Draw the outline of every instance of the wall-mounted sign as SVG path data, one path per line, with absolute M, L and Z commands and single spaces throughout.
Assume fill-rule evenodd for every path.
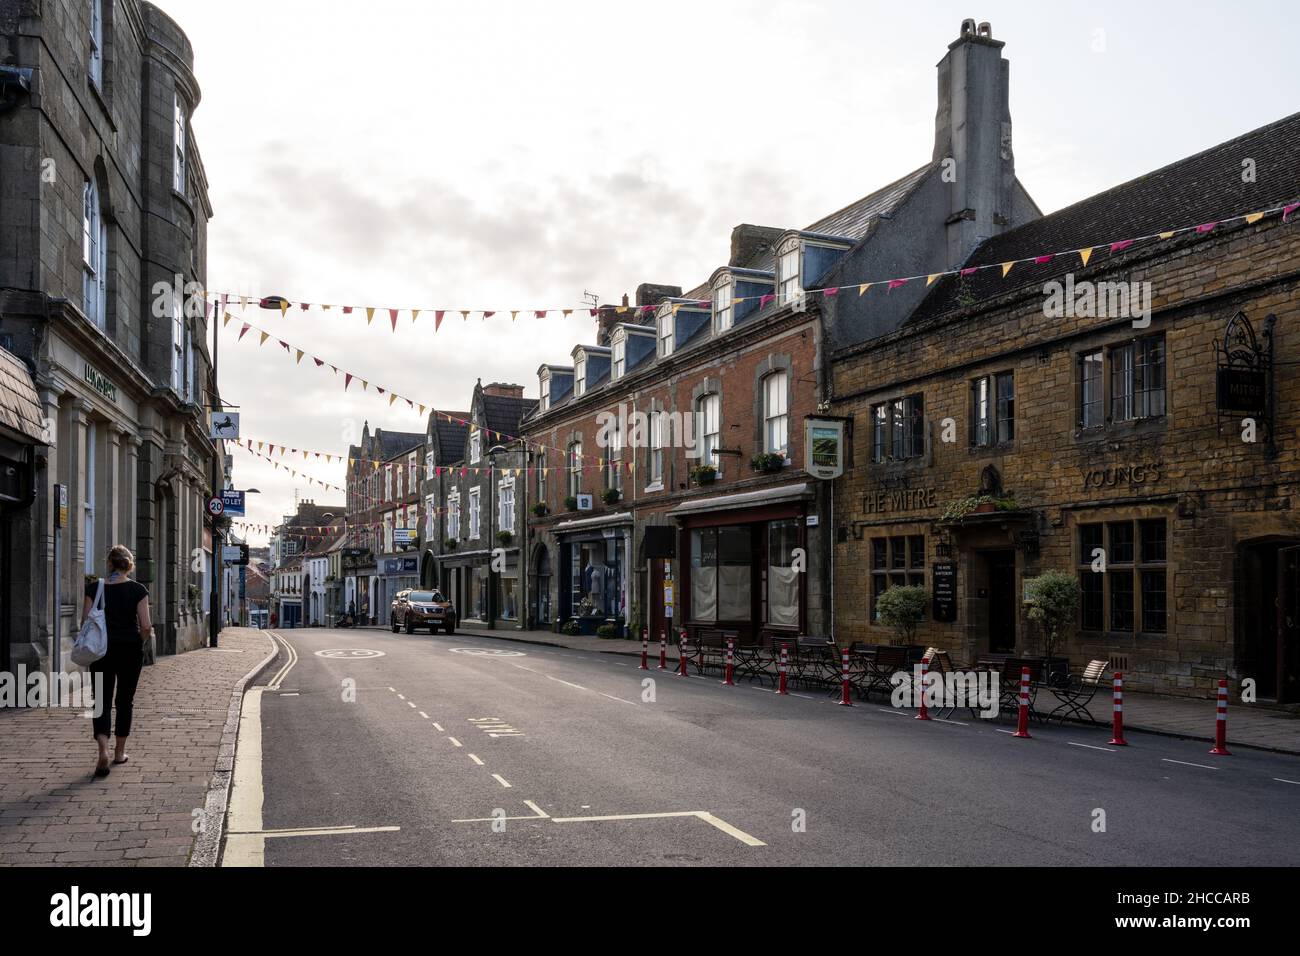
M 590 494 L 578 494 L 576 497 L 578 511 L 591 511 L 593 508 L 593 496 Z
M 862 511 L 867 514 L 876 514 L 929 509 L 937 506 L 937 493 L 934 487 L 926 488 L 902 488 L 887 490 L 883 489 L 864 494 L 862 500 Z
M 1215 340 L 1216 364 L 1216 410 L 1220 416 L 1220 432 L 1223 428 L 1225 417 L 1249 416 L 1255 419 L 1270 458 L 1275 452 L 1273 444 L 1274 390 L 1273 330 L 1276 323 L 1276 315 L 1266 315 L 1262 335 L 1258 337 L 1248 316 L 1239 310 L 1228 322 L 1221 341 Z
M 809 417 L 805 419 L 804 449 L 805 455 L 805 471 L 813 477 L 823 480 L 829 480 L 840 476 L 844 473 L 845 421 L 841 419 Z
M 56 502 L 55 513 L 56 527 L 61 528 L 67 527 L 68 521 L 68 488 L 66 484 L 55 484 L 55 498 Z
M 228 516 L 240 517 L 245 515 L 245 492 L 231 489 L 223 489 L 221 493 L 223 504 L 223 513 Z
M 383 563 L 383 573 L 386 575 L 394 575 L 415 573 L 418 569 L 417 558 L 408 558 L 386 559 Z
M 94 390 L 113 403 L 117 404 L 117 388 L 115 384 L 87 362 L 85 366 L 84 381 L 91 386 Z
M 956 564 L 950 561 L 936 562 L 932 565 L 932 613 L 934 621 L 947 623 L 955 621 L 957 609 L 956 598 Z
M 1160 481 L 1163 475 L 1163 462 L 1147 462 L 1121 465 L 1102 468 L 1088 469 L 1083 472 L 1083 490 L 1121 487 L 1130 487 Z
M 214 411 L 210 424 L 210 438 L 215 439 L 234 440 L 239 438 L 240 432 L 239 426 L 240 412 Z
M 1217 369 L 1217 407 L 1220 412 L 1229 412 L 1248 415 L 1263 415 L 1267 413 L 1268 385 L 1267 372 L 1262 369 L 1227 367 Z
M 412 528 L 394 528 L 393 533 L 393 540 L 395 545 L 408 545 L 412 544 L 417 534 L 417 530 Z

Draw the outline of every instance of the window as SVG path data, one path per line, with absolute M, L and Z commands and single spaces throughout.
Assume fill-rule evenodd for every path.
M 585 356 L 581 355 L 575 360 L 574 367 L 574 393 L 575 397 L 580 397 L 585 394 L 586 388 L 586 377 L 585 373 L 586 365 L 586 360 Z
M 425 480 L 432 480 L 435 476 L 434 454 L 430 451 L 425 453 Z
M 469 462 L 476 465 L 481 459 L 481 433 L 477 426 L 471 426 L 469 438 Z
M 424 537 L 426 542 L 431 541 L 436 530 L 436 499 L 434 495 L 425 496 L 424 506 L 425 510 Z
M 732 327 L 733 315 L 733 289 L 730 279 L 724 279 L 714 290 L 714 308 L 715 328 L 719 331 L 726 331 Z
M 879 622 L 878 597 L 891 586 L 925 586 L 925 535 L 906 536 L 878 537 L 871 539 L 871 618 L 873 622 Z
M 876 405 L 871 407 L 872 429 L 872 460 L 877 463 L 920 457 L 924 452 L 924 397 L 919 393 Z
M 610 433 L 610 445 L 608 454 L 606 487 L 611 489 L 622 490 L 623 440 L 620 424 L 616 420 Z
M 764 392 L 763 414 L 764 418 L 764 451 L 785 456 L 788 450 L 788 399 L 789 377 L 785 371 L 768 375 L 763 384 Z
M 515 520 L 515 487 L 513 479 L 506 479 L 499 483 L 498 494 L 498 530 L 513 531 Z
M 186 115 L 180 99 L 179 94 L 174 94 L 174 171 L 173 184 L 174 190 L 182 195 L 186 195 Z
M 1110 349 L 1110 417 L 1113 423 L 1159 417 L 1165 415 L 1165 363 L 1163 335 L 1144 337 Z
M 675 331 L 675 313 L 670 305 L 659 312 L 658 323 L 659 357 L 665 357 L 673 355 Z
M 480 537 L 480 488 L 472 488 L 469 492 L 469 514 L 468 518 L 469 524 L 468 538 L 473 540 Z
M 83 313 L 97 326 L 102 329 L 106 326 L 107 231 L 102 215 L 99 186 L 95 179 L 85 182 L 83 193 Z
M 388 502 L 392 500 L 392 488 L 393 490 L 392 477 L 392 465 L 384 465 L 384 477 L 383 502 Z
M 1103 356 L 1100 350 L 1079 355 L 1078 361 L 1079 389 L 1079 425 L 1083 428 L 1099 427 L 1104 424 L 1103 385 Z
M 1080 625 L 1083 630 L 1155 634 L 1166 632 L 1168 627 L 1167 559 L 1167 521 L 1161 518 L 1081 524 L 1079 528 L 1079 552 L 1078 561 L 1081 589 Z M 1094 552 L 1104 547 L 1104 571 L 1094 570 Z
M 196 375 L 196 365 L 195 360 L 196 350 L 193 344 L 192 332 L 188 323 L 185 325 L 185 345 L 184 349 L 186 361 L 185 377 L 186 387 L 186 400 L 191 403 L 198 404 L 200 400 L 199 394 L 200 390 Z
M 540 410 L 545 413 L 550 407 L 550 372 L 545 372 L 539 377 L 540 391 Z
M 989 446 L 1010 443 L 1014 438 L 1014 376 L 1010 371 L 977 378 L 972 383 L 972 421 L 971 444 L 977 446 Z
M 649 460 L 650 482 L 651 486 L 662 485 L 663 479 L 664 413 L 660 411 L 652 411 L 650 417 L 650 443 Z
M 782 246 L 777 260 L 778 304 L 785 304 L 801 291 L 801 245 L 798 239 L 792 239 Z
M 98 574 L 97 564 L 99 556 L 95 540 L 95 514 L 97 483 L 96 467 L 97 463 L 97 423 L 91 420 L 86 426 L 85 484 L 83 490 L 84 542 L 84 561 L 86 574 Z
M 697 421 L 697 432 L 700 436 L 699 441 L 701 454 L 700 459 L 701 465 L 713 465 L 721 476 L 721 463 L 717 452 L 720 447 L 720 396 L 715 393 L 702 396 L 696 403 Z
M 691 530 L 691 619 L 695 621 L 748 621 L 751 617 L 751 557 L 754 547 L 749 526 L 741 525 Z
M 799 624 L 799 572 L 794 566 L 794 552 L 799 546 L 799 522 L 796 518 L 769 522 L 767 529 L 767 540 L 766 620 L 769 625 L 797 628 Z
M 186 329 L 181 297 L 172 295 L 172 388 L 179 395 L 184 395 L 184 356 Z
M 612 345 L 612 363 L 611 380 L 617 380 L 624 374 L 626 361 L 626 338 L 624 337 L 615 340 Z
M 454 541 L 459 539 L 461 519 L 460 508 L 460 492 L 454 491 L 448 495 L 447 516 L 447 538 Z
M 404 479 L 404 470 L 401 463 L 389 466 L 395 471 L 395 489 L 394 500 L 399 500 L 403 498 L 405 493 L 404 488 L 405 484 Z
M 569 495 L 575 497 L 581 492 L 582 484 L 582 446 L 581 442 L 574 442 L 569 449 Z
M 547 453 L 544 449 L 537 452 L 536 465 L 536 477 L 537 499 L 539 503 L 545 504 L 547 500 Z
M 96 88 L 102 88 L 103 75 L 103 0 L 91 0 L 90 46 L 89 75 Z

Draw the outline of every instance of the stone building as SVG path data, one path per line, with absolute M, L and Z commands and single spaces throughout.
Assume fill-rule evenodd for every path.
M 437 588 L 455 604 L 459 619 L 471 626 L 523 626 L 525 612 L 524 583 L 520 576 L 520 557 L 524 532 L 525 458 L 519 438 L 522 421 L 537 403 L 523 396 L 523 385 L 496 383 L 486 385 L 476 382 L 468 413 L 431 412 L 427 432 L 424 495 L 425 527 L 421 575 L 421 586 Z
M 31 599 L 16 602 L 12 650 L 16 660 L 45 658 L 54 633 L 69 641 L 78 619 L 83 580 L 103 573 L 106 550 L 123 542 L 136 551 L 138 579 L 150 588 L 158 653 L 172 653 L 205 643 L 212 541 L 202 506 L 212 487 L 214 447 L 208 437 L 212 389 L 203 290 L 206 278 L 206 230 L 212 214 L 203 163 L 188 122 L 200 99 L 190 43 L 175 23 L 152 4 L 130 0 L 0 0 L 0 343 L 32 365 L 50 445 L 37 459 L 37 503 L 13 529 L 14 581 Z M 59 529 L 61 553 L 58 613 L 51 602 L 56 487 L 67 489 L 67 527 Z
M 1024 581 L 1051 569 L 1076 574 L 1082 605 L 1062 651 L 1077 667 L 1094 658 L 1108 659 L 1136 689 L 1205 695 L 1220 677 L 1254 678 L 1261 699 L 1300 700 L 1300 523 L 1295 510 L 1300 461 L 1300 396 L 1294 372 L 1300 357 L 1300 223 L 1276 213 L 1223 220 L 1282 207 L 1300 200 L 1300 113 L 1058 211 L 982 241 L 961 265 L 994 267 L 936 281 L 901 328 L 833 353 L 832 410 L 852 418 L 852 467 L 835 488 L 837 638 L 887 644 L 893 635 L 877 621 L 877 600 L 893 584 L 922 584 L 932 595 L 917 641 L 945 648 L 968 660 L 989 652 L 1042 653 L 1041 635 L 1024 610 Z

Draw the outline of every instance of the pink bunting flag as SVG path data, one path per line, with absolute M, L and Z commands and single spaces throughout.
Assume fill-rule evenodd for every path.
M 1109 248 L 1112 254 L 1123 250 L 1133 245 L 1134 240 L 1124 240 L 1111 243 Z
M 282 340 L 279 340 L 279 343 L 287 352 L 291 349 L 288 343 Z
M 906 284 L 908 280 L 906 279 L 891 279 L 888 284 L 887 289 L 891 291 Z
M 840 289 L 834 287 L 823 289 L 823 293 L 825 297 L 829 297 L 837 295 Z
M 1046 255 L 1039 256 L 1034 259 L 1035 264 L 1046 264 L 1052 261 L 1054 254 L 1048 254 Z
M 591 317 L 598 317 L 599 310 L 596 308 L 589 309 L 589 313 Z
M 964 277 L 971 275 L 977 272 L 979 267 L 971 267 L 960 270 L 960 275 Z
M 759 307 L 760 309 L 771 303 L 775 298 L 775 294 L 765 294 L 760 297 L 760 302 Z
M 483 311 L 483 318 L 484 320 L 489 317 L 495 315 L 495 311 Z
M 540 319 L 545 318 L 547 314 L 547 310 L 535 310 L 535 316 Z
M 244 323 L 240 331 L 237 341 L 241 339 L 250 329 L 252 327 L 247 323 Z
M 1196 232 L 1199 234 L 1205 234 L 1210 232 L 1218 225 L 1217 221 L 1200 224 L 1196 228 Z
M 325 364 L 323 360 L 313 356 L 313 361 L 317 367 L 321 367 Z
M 1284 207 L 1282 215 L 1282 221 L 1286 222 L 1291 214 L 1300 208 L 1300 203 L 1293 203 Z
M 377 391 L 380 395 L 385 393 L 385 389 L 381 387 L 377 386 Z
M 300 304 L 300 308 L 302 311 L 306 311 L 310 309 L 310 304 L 305 302 Z
M 350 314 L 354 311 L 352 306 L 344 306 L 343 309 L 344 314 Z
M 435 332 L 439 329 L 445 314 L 445 310 L 437 310 L 435 313 Z
M 353 377 L 351 373 L 345 373 L 345 391 L 347 390 Z
M 399 310 L 390 308 L 389 311 L 391 323 L 393 331 L 395 331 L 398 315 Z

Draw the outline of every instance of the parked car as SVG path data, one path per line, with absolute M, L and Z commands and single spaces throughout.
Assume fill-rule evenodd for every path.
M 394 634 L 404 627 L 407 634 L 413 634 L 416 628 L 428 627 L 432 634 L 441 627 L 448 635 L 454 633 L 458 618 L 454 605 L 437 590 L 419 590 L 411 589 L 398 592 L 391 604 L 390 615 L 390 625 Z

